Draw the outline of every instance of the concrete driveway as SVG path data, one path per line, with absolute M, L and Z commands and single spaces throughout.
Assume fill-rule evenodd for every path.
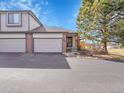
M 70 68 L 71 69 L 59 69 L 61 68 L 55 69 L 48 69 L 32 68 L 26 67 L 28 68 L 16 68 L 11 66 L 11 68 L 9 67 L 2 67 L 1 65 L 0 72 L 0 93 L 124 93 L 124 63 L 120 63 L 116 62 L 102 60 L 89 58 L 80 58 L 68 57 L 64 57 L 66 61 Z M 1 56 L 0 54 L 0 65 L 1 63 L 3 64 L 5 62 L 1 61 L 2 60 L 8 59 L 7 58 Z M 45 61 L 46 60 L 45 55 L 40 55 L 40 54 L 37 56 L 44 56 Z M 13 58 L 9 58 L 11 63 Z M 59 56 L 57 55 L 59 54 L 55 55 L 53 56 Z M 28 56 L 32 56 L 30 55 L 25 55 Z M 37 62 L 37 60 L 34 61 Z M 41 62 L 43 62 L 42 59 Z

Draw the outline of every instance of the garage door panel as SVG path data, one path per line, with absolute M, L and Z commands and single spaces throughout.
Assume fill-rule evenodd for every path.
M 26 40 L 24 39 L 0 39 L 0 52 L 25 52 L 26 50 Z
M 53 38 L 59 39 L 57 38 L 63 38 L 63 34 L 61 33 L 44 33 L 40 34 L 38 33 L 34 33 L 33 36 L 33 38 L 50 38 L 48 39 Z
M 0 38 L 4 38 L 5 39 L 10 38 L 14 39 L 13 38 L 17 39 L 18 38 L 26 38 L 26 35 L 22 33 L 23 34 L 19 34 L 15 33 L 16 34 L 11 33 L 7 34 L 8 33 L 4 34 L 2 33 L 1 35 L 0 33 Z
M 34 39 L 34 52 L 62 52 L 62 39 Z

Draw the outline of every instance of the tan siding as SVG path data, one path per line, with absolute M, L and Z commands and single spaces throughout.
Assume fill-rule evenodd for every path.
M 30 25 L 29 23 L 30 27 L 30 30 L 32 30 L 40 26 L 40 25 L 30 14 L 29 16 L 29 21 Z
M 15 26 L 11 27 L 7 26 L 7 22 L 6 24 L 7 20 L 7 13 L 1 13 L 1 31 L 9 31 L 7 32 L 12 31 L 19 31 L 17 32 L 24 31 L 28 31 L 28 13 L 22 13 L 21 17 L 22 19 L 22 26 L 16 27 Z

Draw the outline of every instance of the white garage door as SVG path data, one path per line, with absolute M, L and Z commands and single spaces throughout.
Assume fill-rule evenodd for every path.
M 26 52 L 26 40 L 24 39 L 0 39 L 0 52 Z
M 34 39 L 34 52 L 62 52 L 62 39 Z

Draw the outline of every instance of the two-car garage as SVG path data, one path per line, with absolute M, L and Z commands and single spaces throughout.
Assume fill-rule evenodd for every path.
M 26 38 L 25 34 L 0 34 L 0 52 L 26 52 Z
M 34 44 L 34 52 L 62 52 L 62 34 L 54 34 L 56 33 L 52 34 L 41 33 L 43 34 L 34 33 L 36 34 L 33 34 Z
M 31 39 L 28 41 L 26 35 L 27 37 L 26 33 L 12 33 L 8 34 L 4 33 L 5 34 L 0 34 L 0 52 L 23 52 L 23 53 L 27 52 L 28 46 L 32 46 L 31 49 L 32 47 L 31 51 L 34 52 L 42 52 L 40 53 L 49 52 L 62 52 L 62 40 L 63 34 L 61 33 L 33 33 L 29 35 L 32 35 L 32 41 Z M 27 45 L 27 44 L 31 44 L 32 45 Z M 31 43 L 27 43 L 29 42 L 33 42 Z
M 62 39 L 34 39 L 34 52 L 62 52 Z

